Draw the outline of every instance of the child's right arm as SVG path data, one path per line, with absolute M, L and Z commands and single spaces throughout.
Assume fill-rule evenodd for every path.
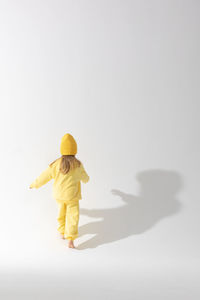
M 81 164 L 80 169 L 80 178 L 83 183 L 87 183 L 88 182 L 90 178 L 84 168 L 83 164 Z

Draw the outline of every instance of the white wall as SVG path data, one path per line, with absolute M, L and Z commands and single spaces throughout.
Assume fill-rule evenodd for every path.
M 199 54 L 200 2 L 193 0 L 146 1 L 110 0 L 97 1 L 91 0 L 64 1 L 59 0 L 15 1 L 0 1 L 0 81 L 1 113 L 0 117 L 1 133 L 1 208 L 2 238 L 7 239 L 2 248 L 4 258 L 1 263 L 21 266 L 33 258 L 28 252 L 32 249 L 36 253 L 40 253 L 39 246 L 44 247 L 44 236 L 50 239 L 56 232 L 56 204 L 51 195 L 52 182 L 38 190 L 28 190 L 29 184 L 46 168 L 48 164 L 60 155 L 59 150 L 61 137 L 68 131 L 74 136 L 78 144 L 78 158 L 83 162 L 92 180 L 83 189 L 81 208 L 91 209 L 91 217 L 104 218 L 100 227 L 86 225 L 84 233 L 99 231 L 100 238 L 92 244 L 96 246 L 103 244 L 107 247 L 112 242 L 118 242 L 129 238 L 127 253 L 147 257 L 188 261 L 199 259 L 199 183 L 199 109 L 199 75 L 200 63 Z M 83 214 L 81 222 L 86 220 Z M 112 189 L 117 190 L 113 196 Z M 13 245 L 16 247 L 14 256 Z

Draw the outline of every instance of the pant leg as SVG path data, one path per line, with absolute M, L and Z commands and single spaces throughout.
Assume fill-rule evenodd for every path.
M 66 203 L 64 202 L 59 202 L 58 205 L 58 214 L 57 218 L 58 224 L 57 230 L 62 234 L 64 234 L 65 230 L 65 226 L 66 214 Z
M 78 236 L 78 232 L 79 214 L 79 200 L 71 200 L 67 202 L 66 206 L 66 215 L 67 227 L 65 224 L 65 238 L 73 240 L 77 238 Z

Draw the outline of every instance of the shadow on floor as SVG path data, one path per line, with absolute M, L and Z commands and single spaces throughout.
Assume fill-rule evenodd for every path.
M 156 169 L 154 170 L 146 170 L 137 174 L 136 179 L 139 181 L 140 187 L 139 195 L 128 194 L 117 189 L 111 189 L 112 194 L 120 197 L 123 202 L 123 206 L 103 209 L 87 209 L 81 208 L 79 213 L 94 218 L 103 218 L 100 220 L 91 222 L 79 227 L 79 235 L 81 236 L 85 234 L 96 234 L 91 239 L 81 244 L 76 248 L 80 249 L 95 248 L 100 245 L 120 240 L 136 234 L 141 234 L 150 229 L 163 219 L 171 216 L 177 213 L 181 210 L 182 206 L 177 196 L 183 185 L 181 175 L 174 171 Z

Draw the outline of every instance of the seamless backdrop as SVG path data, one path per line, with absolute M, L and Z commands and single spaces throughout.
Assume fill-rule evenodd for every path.
M 31 299 L 35 297 L 53 299 L 57 297 L 73 299 L 135 299 L 199 299 L 199 186 L 200 152 L 199 133 L 199 102 L 200 2 L 195 0 L 172 1 L 90 0 L 64 1 L 60 0 L 24 1 L 0 0 L 0 97 L 1 101 L 0 118 L 1 139 L 0 206 L 1 241 L 0 271 L 2 299 Z M 57 207 L 52 195 L 52 181 L 38 190 L 29 190 L 30 183 L 55 159 L 60 156 L 59 150 L 61 138 L 67 131 L 74 136 L 78 145 L 78 157 L 83 163 L 90 177 L 90 182 L 82 187 L 83 198 L 80 203 L 80 235 L 76 242 L 77 250 L 68 250 L 65 242 L 58 238 L 56 228 Z

